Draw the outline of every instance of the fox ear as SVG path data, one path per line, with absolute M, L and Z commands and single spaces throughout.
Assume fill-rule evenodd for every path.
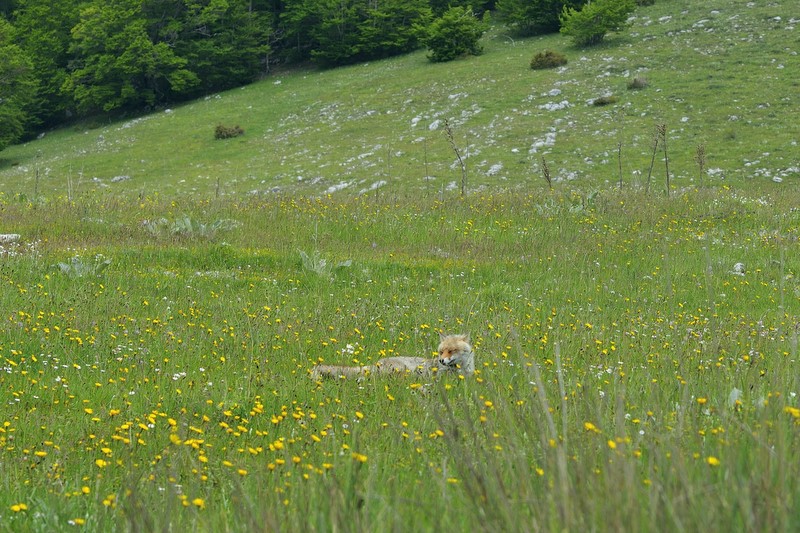
M 443 341 L 448 335 L 445 334 L 441 332 L 439 333 L 440 341 Z
M 470 335 L 471 334 L 467 333 L 462 335 L 461 336 L 461 337 L 466 343 L 471 344 Z

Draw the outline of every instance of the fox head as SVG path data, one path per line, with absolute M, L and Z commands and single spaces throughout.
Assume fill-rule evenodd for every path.
M 444 369 L 458 369 L 463 373 L 470 373 L 474 372 L 474 356 L 473 349 L 470 343 L 469 335 L 446 335 L 440 334 L 440 343 L 438 349 L 438 363 Z

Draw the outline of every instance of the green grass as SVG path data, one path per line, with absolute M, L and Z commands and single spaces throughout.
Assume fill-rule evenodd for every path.
M 598 50 L 578 52 L 556 37 L 512 42 L 495 29 L 484 56 L 444 66 L 427 64 L 422 54 L 337 71 L 295 73 L 148 117 L 124 129 L 119 123 L 82 133 L 64 130 L 3 152 L 0 230 L 22 238 L 0 248 L 0 531 L 126 530 L 569 531 L 792 531 L 800 524 L 798 336 L 800 332 L 800 192 L 788 169 L 797 164 L 786 98 L 791 88 L 790 22 L 780 5 L 660 3 L 639 12 L 631 33 Z M 366 364 L 388 355 L 433 355 L 440 331 L 472 335 L 478 370 L 473 377 L 399 377 L 315 383 L 309 376 L 314 364 Z M 455 128 L 482 152 L 469 160 L 469 189 L 463 198 L 447 184 L 461 179 L 443 132 L 425 129 L 437 117 L 459 120 L 474 103 L 482 109 Z M 672 190 L 664 195 L 664 162 L 657 160 L 650 191 L 644 190 L 655 122 L 667 122 Z M 554 180 L 550 190 L 527 149 L 558 121 L 555 144 L 544 149 Z M 567 71 L 532 72 L 526 68 L 532 54 L 547 47 L 570 55 Z M 560 85 L 572 107 L 550 113 L 523 99 Z M 699 140 L 706 144 L 709 168 L 724 168 L 700 181 L 692 158 Z M 216 123 L 241 124 L 246 135 L 226 142 L 212 141 Z M 619 102 L 601 109 L 585 103 L 611 87 Z M 613 152 L 622 136 L 625 174 L 620 188 Z M 723 36 L 692 27 L 704 17 L 706 27 L 738 26 Z M 638 92 L 625 89 L 632 75 L 644 75 L 650 84 Z M 490 177 L 477 171 L 500 162 L 504 170 Z M 353 194 L 385 178 L 388 184 L 361 195 Z M 329 195 L 324 191 L 343 180 L 355 183 Z M 424 178 L 424 145 L 432 176 Z M 770 107 L 752 105 L 758 94 Z M 625 65 L 598 79 L 617 62 Z
M 395 59 L 322 72 L 298 71 L 278 73 L 256 84 L 127 121 L 76 127 L 48 133 L 43 139 L 9 148 L 0 155 L 0 186 L 9 194 L 77 195 L 97 190 L 130 193 L 216 192 L 234 194 L 243 192 L 321 194 L 340 186 L 350 193 L 383 186 L 393 191 L 440 190 L 461 179 L 443 129 L 429 130 L 432 123 L 450 119 L 458 145 L 468 154 L 468 186 L 472 189 L 529 183 L 541 179 L 541 156 L 545 156 L 555 179 L 594 184 L 620 181 L 618 146 L 622 144 L 622 182 L 642 184 L 649 168 L 654 127 L 662 122 L 667 128 L 671 175 L 676 189 L 701 181 L 693 158 L 698 144 L 706 145 L 708 181 L 797 179 L 797 130 L 791 123 L 800 61 L 792 45 L 797 37 L 789 3 L 691 2 L 683 0 L 658 3 L 638 10 L 630 30 L 595 49 L 579 50 L 559 35 L 520 40 L 511 38 L 499 25 L 485 38 L 485 55 L 444 64 L 429 64 L 423 51 Z M 570 61 L 563 69 L 534 71 L 528 67 L 532 56 L 547 49 L 564 53 Z M 224 141 L 214 140 L 214 129 L 218 125 L 241 125 L 246 135 Z M 633 92 L 626 87 L 634 76 L 646 77 L 648 88 Z M 618 98 L 614 106 L 594 107 L 590 102 L 607 94 Z M 540 107 L 567 101 L 570 107 L 552 111 Z M 665 171 L 659 161 L 655 176 L 663 181 Z M 131 179 L 111 182 L 122 175 Z
M 799 286 L 797 197 L 715 187 L 690 191 L 671 198 L 614 190 L 588 194 L 557 189 L 469 196 L 463 200 L 380 195 L 367 198 L 234 200 L 86 199 L 38 204 L 4 201 L 1 223 L 19 228 L 26 240 L 2 257 L 2 375 L 0 510 L 4 530 L 61 531 L 77 520 L 92 529 L 108 529 L 122 521 L 131 529 L 249 530 L 253 529 L 450 530 L 672 529 L 789 530 L 798 525 L 796 447 L 799 443 L 797 357 Z M 363 364 L 391 354 L 433 354 L 438 332 L 469 331 L 476 347 L 479 373 L 468 379 L 373 378 L 363 381 L 313 383 L 308 374 L 316 361 Z M 350 265 L 319 273 L 302 262 L 300 252 Z M 156 233 L 143 222 L 167 219 Z M 237 221 L 208 232 L 216 220 Z M 745 263 L 744 276 L 733 272 L 737 262 Z

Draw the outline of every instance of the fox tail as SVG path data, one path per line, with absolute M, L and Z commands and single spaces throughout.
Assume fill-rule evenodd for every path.
M 345 366 L 323 365 L 316 365 L 312 371 L 311 376 L 315 381 L 326 378 L 347 378 L 363 376 L 370 371 L 373 367 L 369 366 Z

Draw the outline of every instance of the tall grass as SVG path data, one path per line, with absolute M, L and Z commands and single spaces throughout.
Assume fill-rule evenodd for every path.
M 0 411 L 0 513 L 4 530 L 60 531 L 74 524 L 92 528 L 230 530 L 480 530 L 495 531 L 719 529 L 792 530 L 798 525 L 796 448 L 799 432 L 797 345 L 799 300 L 797 192 L 712 187 L 674 191 L 670 198 L 632 189 L 577 189 L 539 187 L 480 194 L 385 195 L 333 198 L 88 197 L 28 203 L 3 199 L 0 224 L 23 236 L 14 249 L 4 249 L 0 266 L 2 322 L 0 385 L 6 398 Z M 388 355 L 432 355 L 439 332 L 470 332 L 476 348 L 478 372 L 471 378 L 446 377 L 433 381 L 412 377 L 315 382 L 308 376 L 315 363 L 364 364 Z

